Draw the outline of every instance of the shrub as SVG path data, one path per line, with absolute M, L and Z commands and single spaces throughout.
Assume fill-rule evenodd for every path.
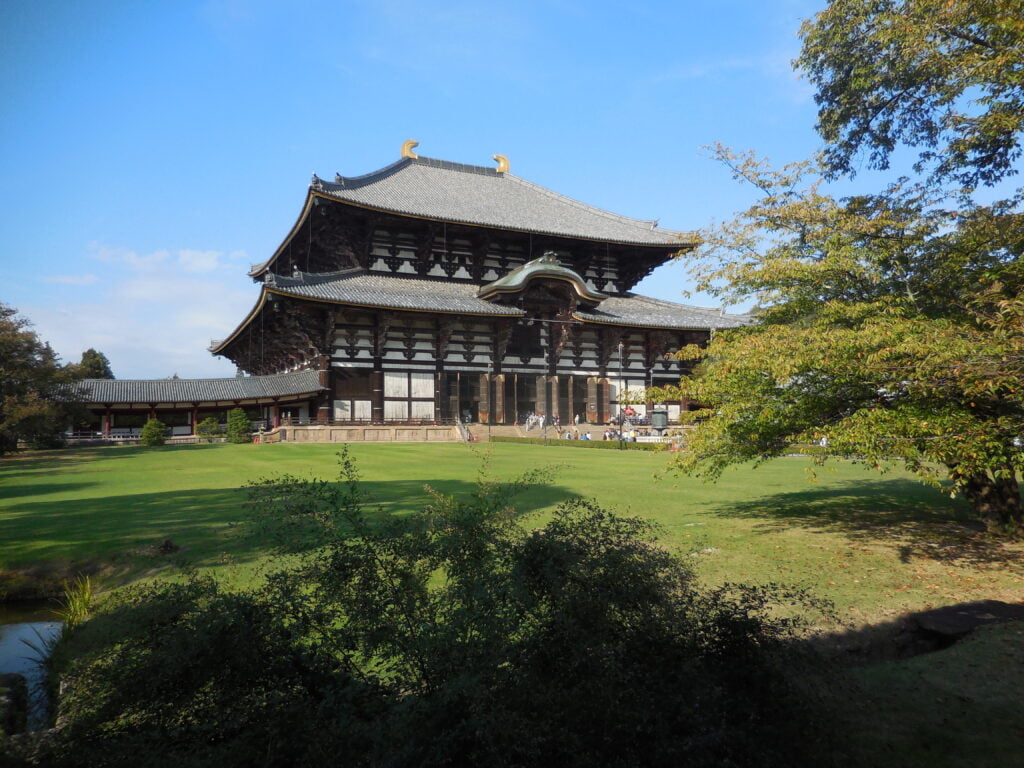
M 351 462 L 344 453 L 341 483 L 287 477 L 258 482 L 249 488 L 255 525 L 278 542 L 279 553 L 307 549 L 294 565 L 244 592 L 228 592 L 209 578 L 137 589 L 76 631 L 93 636 L 93 653 L 67 671 L 74 684 L 60 706 L 66 725 L 56 734 L 52 765 L 131 765 L 143 753 L 149 766 L 323 765 L 338 759 L 357 766 L 437 766 L 444 765 L 687 766 L 823 764 L 810 753 L 825 730 L 783 672 L 784 641 L 795 627 L 791 608 L 808 604 L 802 594 L 767 588 L 700 588 L 686 559 L 657 546 L 650 523 L 610 513 L 592 501 L 569 500 L 540 529 L 523 524 L 509 504 L 515 492 L 529 487 L 536 477 L 509 484 L 484 483 L 466 501 L 435 493 L 433 503 L 414 516 L 370 522 Z
M 159 446 L 164 444 L 168 434 L 168 428 L 160 421 L 156 419 L 150 419 L 143 426 L 140 433 L 140 443 L 145 446 Z
M 247 443 L 251 441 L 251 436 L 252 430 L 250 421 L 242 408 L 235 408 L 228 412 L 226 433 L 228 442 L 233 443 Z
M 212 442 L 212 440 L 222 434 L 222 430 L 218 418 L 211 416 L 204 419 L 197 424 L 196 432 L 199 439 L 204 439 L 208 442 Z

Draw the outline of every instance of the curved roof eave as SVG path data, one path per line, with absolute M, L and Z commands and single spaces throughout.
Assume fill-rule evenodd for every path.
M 422 314 L 446 314 L 472 316 L 476 317 L 517 318 L 525 316 L 523 311 L 486 313 L 461 310 L 451 310 L 440 308 L 418 308 L 390 306 L 383 304 L 307 296 L 278 288 L 274 288 L 264 285 L 254 307 L 237 327 L 228 336 L 209 347 L 211 354 L 221 354 L 246 328 L 256 317 L 263 308 L 269 295 L 282 296 L 315 304 L 328 304 L 338 306 L 348 306 L 389 311 L 410 312 Z
M 221 354 L 226 347 L 238 337 L 241 333 L 256 316 L 265 303 L 268 291 L 266 285 L 264 285 L 254 306 L 238 326 L 226 337 L 215 344 L 211 344 L 208 350 L 215 355 Z
M 253 278 L 260 277 L 272 265 L 285 249 L 285 248 L 302 226 L 308 217 L 313 201 L 317 194 L 311 186 L 307 191 L 306 200 L 295 223 L 273 254 L 265 261 L 251 268 L 248 275 Z
M 583 236 L 548 230 L 506 226 L 477 222 L 451 217 L 428 216 L 351 200 L 331 193 L 311 185 L 307 190 L 305 202 L 294 224 L 272 255 L 263 262 L 251 268 L 248 275 L 253 278 L 259 277 L 271 267 L 307 220 L 315 199 L 321 199 L 366 210 L 419 220 L 455 224 L 483 229 L 496 229 L 530 235 L 535 234 L 594 242 L 662 250 L 671 249 L 676 251 L 691 250 L 700 243 L 693 233 L 678 232 L 682 239 L 677 242 L 666 241 L 650 242 Z M 358 180 L 375 180 L 400 162 L 379 171 L 359 177 L 345 179 L 350 182 Z M 548 194 L 557 194 L 538 186 Z M 537 187 L 530 182 L 522 180 L 526 184 Z M 574 203 L 580 204 L 570 198 L 565 198 Z M 609 216 L 619 216 L 608 212 Z

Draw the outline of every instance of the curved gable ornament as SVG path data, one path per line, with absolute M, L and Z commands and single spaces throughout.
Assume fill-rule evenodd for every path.
M 561 281 L 569 284 L 580 301 L 594 307 L 609 296 L 590 288 L 579 274 L 567 267 L 561 265 L 555 253 L 548 250 L 544 255 L 513 270 L 501 278 L 482 287 L 477 294 L 480 299 L 492 300 L 523 293 L 533 281 Z

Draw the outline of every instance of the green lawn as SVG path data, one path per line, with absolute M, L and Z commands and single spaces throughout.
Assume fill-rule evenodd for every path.
M 884 623 L 909 610 L 975 599 L 1024 600 L 1024 547 L 991 539 L 970 522 L 963 505 L 895 470 L 885 475 L 845 461 L 815 473 L 807 458 L 781 458 L 759 468 L 737 467 L 713 485 L 662 474 L 665 455 L 506 444 L 479 447 L 460 444 L 406 445 L 365 444 L 352 447 L 367 489 L 386 514 L 405 514 L 426 502 L 425 484 L 450 493 L 469 492 L 486 459 L 489 476 L 507 479 L 539 466 L 554 468 L 553 480 L 521 497 L 520 512 L 542 518 L 561 500 L 580 494 L 595 497 L 607 507 L 659 522 L 667 544 L 696 553 L 700 576 L 708 581 L 777 582 L 804 585 L 836 604 L 841 618 L 854 627 Z M 0 460 L 0 570 L 9 581 L 60 576 L 85 566 L 98 573 L 107 587 L 142 577 L 174 576 L 184 567 L 215 570 L 242 583 L 267 561 L 263 542 L 246 532 L 243 483 L 277 472 L 334 477 L 336 445 L 205 445 L 161 448 L 101 448 L 25 454 Z M 857 753 L 871 765 L 1008 766 L 1024 747 L 1019 707 L 1024 671 L 1020 624 L 990 628 L 943 652 L 859 667 L 833 692 Z M 168 537 L 182 549 L 174 555 L 159 554 L 154 547 Z
M 428 499 L 424 485 L 455 494 L 470 490 L 486 459 L 490 476 L 505 479 L 542 465 L 555 468 L 552 482 L 523 496 L 521 511 L 541 515 L 570 495 L 592 495 L 609 508 L 658 521 L 670 546 L 698 550 L 704 579 L 755 582 L 778 581 L 810 585 L 856 622 L 873 621 L 919 607 L 982 598 L 1021 599 L 1024 594 L 1024 549 L 995 542 L 970 525 L 963 505 L 897 471 L 884 475 L 847 462 L 814 473 L 808 459 L 784 457 L 756 469 L 740 467 L 726 473 L 717 485 L 684 477 L 662 476 L 666 456 L 647 452 L 594 451 L 502 444 L 482 448 L 463 444 L 401 445 L 367 444 L 352 447 L 367 490 L 387 513 L 401 514 L 417 508 Z M 106 567 L 114 582 L 187 564 L 199 568 L 260 562 L 262 543 L 234 524 L 245 520 L 243 483 L 278 472 L 334 477 L 336 445 L 202 445 L 159 448 L 98 448 L 26 454 L 0 460 L 0 567 L 19 571 L 38 563 L 85 563 Z M 151 548 L 168 537 L 183 550 L 172 558 L 154 553 Z

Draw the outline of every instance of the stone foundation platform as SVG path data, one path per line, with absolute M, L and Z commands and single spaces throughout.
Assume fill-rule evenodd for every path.
M 265 442 L 313 443 L 384 442 L 405 443 L 428 442 L 461 442 L 462 438 L 455 426 L 433 426 L 371 425 L 365 426 L 309 425 L 281 427 L 264 435 Z

